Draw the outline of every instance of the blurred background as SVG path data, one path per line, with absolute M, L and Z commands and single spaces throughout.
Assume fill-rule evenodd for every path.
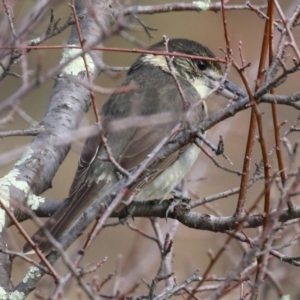
M 139 282 L 141 290 L 147 290 L 140 279 L 150 283 L 159 268 L 159 249 L 154 243 L 144 238 L 124 225 L 104 229 L 86 255 L 82 265 L 89 264 L 93 265 L 108 255 L 108 261 L 97 271 L 86 276 L 100 281 L 113 272 L 118 272 L 118 283 L 112 278 L 102 290 L 107 292 L 117 288 L 123 292 L 130 290 L 135 282 Z M 158 30 L 150 32 L 156 37 L 150 39 L 143 30 L 129 33 L 148 45 L 158 42 L 164 34 L 169 38 L 181 37 L 192 39 L 206 45 L 219 57 L 225 57 L 220 48 L 225 49 L 225 44 L 221 13 L 207 12 L 173 12 L 138 16 L 147 25 Z M 173 268 L 179 284 L 197 269 L 203 272 L 209 263 L 208 248 L 217 253 L 227 236 L 223 234 L 193 230 L 180 224 L 174 242 Z M 238 46 L 241 41 L 245 61 L 252 64 L 247 70 L 247 75 L 252 87 L 254 87 L 265 21 L 251 11 L 241 10 L 226 11 L 228 31 L 234 58 L 240 63 Z M 219 193 L 240 186 L 240 177 L 217 168 L 208 157 L 202 154 L 185 180 L 187 189 L 195 199 Z M 216 157 L 220 163 L 237 170 L 242 170 L 243 159 L 248 132 L 250 110 L 246 110 L 214 127 L 208 134 L 208 139 L 216 145 L 221 134 L 225 140 L 225 153 L 235 165 L 231 167 L 223 157 Z M 58 199 L 66 198 L 75 172 L 83 140 L 75 143 L 67 157 L 59 169 L 53 181 L 53 188 L 45 192 L 43 196 Z M 19 100 L 20 106 L 34 121 L 39 122 L 43 119 L 50 97 L 54 81 L 49 80 Z M 293 295 L 293 299 L 300 299 L 299 284 L 296 279 L 300 276 L 300 270 L 273 259 L 271 263 L 276 270 L 276 277 L 284 292 Z M 233 241 L 210 274 L 224 278 L 232 268 L 240 262 L 243 251 L 237 242 Z M 40 60 L 43 74 L 59 62 L 61 54 L 60 50 L 40 50 L 31 52 L 27 55 L 29 68 L 34 72 Z M 211 206 L 200 206 L 197 211 L 230 216 L 235 210 L 237 195 L 211 203 Z M 104 62 L 111 66 L 129 66 L 137 58 L 136 54 L 104 52 Z M 265 104 L 259 107 L 263 113 L 264 131 L 269 150 L 274 146 L 273 126 L 270 106 Z M 11 1 L 14 13 L 14 22 L 16 29 L 37 1 L 16 1 Z M 8 137 L 0 141 L 0 156 L 31 142 L 32 137 Z M 21 79 L 10 76 L 0 83 L 0 103 L 17 90 L 22 84 Z M 278 106 L 280 122 L 287 120 L 281 131 L 282 133 L 296 121 L 299 112 L 292 108 Z M 279 94 L 290 94 L 299 90 L 299 79 L 297 74 L 292 76 L 275 91 Z M 114 87 L 121 83 L 125 75 L 121 73 L 114 76 L 102 74 L 96 83 L 104 87 Z M 11 278 L 16 285 L 22 279 L 29 266 L 16 257 Z M 0 130 L 4 131 L 29 128 L 30 124 L 16 113 L 12 121 L 4 126 Z M 71 12 L 67 1 L 61 1 L 54 9 L 55 16 L 62 18 L 61 24 L 66 21 Z M 119 36 L 112 36 L 105 42 L 105 46 L 131 48 L 138 48 Z M 9 228 L 10 243 L 13 250 L 20 251 L 24 243 L 23 239 L 14 228 Z M 206 100 L 211 114 L 229 103 L 222 98 L 212 97 Z M 45 42 L 44 45 L 62 45 L 68 41 L 70 28 L 59 35 Z M 248 191 L 247 208 L 263 189 L 263 181 L 259 181 Z M 129 222 L 154 236 L 149 220 L 137 218 Z M 25 39 L 32 39 L 44 33 L 50 20 L 46 18 Z M 122 1 L 123 5 L 147 5 L 162 4 L 167 2 L 155 0 L 145 1 Z M 279 1 L 286 16 L 290 16 L 297 1 Z M 65 295 L 69 299 L 75 299 L 79 292 L 76 282 L 71 282 Z M 39 283 L 40 291 L 46 295 L 53 283 L 52 279 L 46 277 Z M 12 159 L 6 162 L 1 161 L 0 178 L 8 173 L 16 160 Z M 255 163 L 261 160 L 260 144 L 256 143 L 252 163 L 252 174 L 255 168 Z M 174 220 L 159 220 L 164 234 L 173 226 Z M 240 77 L 232 68 L 228 78 L 242 87 Z M 82 126 L 94 123 L 94 118 L 91 110 L 82 121 Z M 2 19 L 1 41 L 11 30 Z M 82 236 L 68 252 L 73 255 L 86 236 Z M 299 255 L 299 246 L 297 244 L 287 250 L 292 255 Z M 36 229 L 28 220 L 23 224 L 30 234 Z M 275 187 L 272 191 L 272 207 L 276 206 L 278 199 Z M 108 97 L 97 94 L 97 101 L 100 108 Z M 238 289 L 223 299 L 239 299 Z M 277 170 L 276 158 L 273 154 L 270 158 L 273 172 Z M 277 299 L 272 291 L 268 294 L 261 294 L 262 299 Z M 265 0 L 252 0 L 251 5 L 267 4 Z M 231 0 L 229 5 L 244 4 L 245 0 Z M 294 132 L 290 137 L 292 143 L 299 139 L 299 134 Z M 66 270 L 59 261 L 55 267 L 62 273 Z M 299 27 L 292 32 L 299 43 Z M 250 235 L 256 235 L 258 230 L 245 230 Z M 12 71 L 22 73 L 20 68 L 17 64 Z M 286 161 L 289 155 L 283 150 Z M 2 18 L 6 17 L 1 6 Z M 34 292 L 28 299 L 35 299 Z M 6 116 L 6 112 L 0 115 L 0 119 Z M 268 290 L 268 282 L 263 289 Z M 298 156 L 296 166 L 300 160 Z M 276 34 L 275 44 L 278 38 Z

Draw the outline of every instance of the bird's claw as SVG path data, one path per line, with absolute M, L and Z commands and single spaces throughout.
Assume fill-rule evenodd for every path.
M 191 200 L 191 199 L 187 197 L 183 197 L 177 198 L 176 196 L 176 198 L 169 200 L 169 206 L 167 209 L 165 216 L 166 222 L 167 220 L 167 218 L 170 213 L 176 213 L 176 215 L 181 215 L 184 213 L 185 213 L 190 210 L 190 206 L 189 204 Z

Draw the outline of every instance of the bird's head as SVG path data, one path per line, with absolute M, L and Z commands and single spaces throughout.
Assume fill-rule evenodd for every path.
M 190 82 L 197 90 L 202 99 L 213 89 L 227 98 L 236 98 L 236 96 L 244 96 L 244 93 L 237 87 L 225 78 L 221 86 L 220 84 L 222 77 L 222 69 L 220 65 L 217 61 L 213 61 L 175 56 L 172 60 L 174 73 Z M 167 47 L 164 41 L 162 41 L 150 47 L 149 50 L 158 51 L 166 51 L 166 48 L 171 53 L 181 53 L 195 56 L 199 56 L 211 58 L 215 58 L 215 56 L 211 50 L 205 46 L 192 40 L 177 38 L 179 39 L 170 39 L 167 44 Z M 140 65 L 149 64 L 159 67 L 167 72 L 170 72 L 166 56 L 161 55 L 145 54 L 140 57 L 132 67 L 132 69 L 138 68 Z

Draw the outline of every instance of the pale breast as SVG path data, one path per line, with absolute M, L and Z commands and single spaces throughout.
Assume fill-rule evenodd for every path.
M 154 199 L 162 199 L 169 194 L 172 189 L 177 185 L 178 185 L 183 178 L 190 169 L 194 163 L 200 153 L 200 149 L 195 144 L 191 144 L 187 150 L 181 155 L 177 161 L 176 161 L 152 182 L 144 187 L 142 191 L 135 197 L 134 201 L 140 201 Z

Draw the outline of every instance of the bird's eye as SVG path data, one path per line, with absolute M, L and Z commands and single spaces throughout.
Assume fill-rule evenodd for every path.
M 207 66 L 207 61 L 198 60 L 197 63 L 197 67 L 198 65 L 199 70 L 203 71 L 206 70 Z

